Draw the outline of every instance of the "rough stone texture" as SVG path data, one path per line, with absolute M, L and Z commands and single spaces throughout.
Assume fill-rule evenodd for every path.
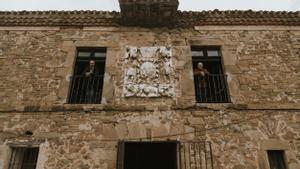
M 215 169 L 244 169 L 267 168 L 265 151 L 270 148 L 285 150 L 289 169 L 297 169 L 300 164 L 300 125 L 299 68 L 300 30 L 252 30 L 248 29 L 238 30 L 177 29 L 108 28 L 104 27 L 92 28 L 63 27 L 51 30 L 32 30 L 25 27 L 18 30 L 0 29 L 0 79 L 0 168 L 6 169 L 10 144 L 33 143 L 39 143 L 41 148 L 38 163 L 38 169 L 76 168 L 83 169 L 93 168 L 98 169 L 114 169 L 116 165 L 116 147 L 118 140 L 128 139 L 151 138 L 155 140 L 196 140 L 200 139 L 212 142 Z M 172 51 L 172 61 L 174 76 L 175 95 L 171 97 L 145 98 L 123 97 L 126 46 L 170 46 Z M 190 45 L 220 45 L 222 49 L 223 60 L 232 102 L 227 104 L 195 104 Z M 106 73 L 104 81 L 103 104 L 99 105 L 67 105 L 66 101 L 75 58 L 76 47 L 107 47 Z M 23 134 L 27 130 L 33 131 L 33 137 L 28 137 Z M 185 132 L 192 132 L 184 135 L 176 135 Z M 164 138 L 155 138 L 166 134 Z
M 107 103 L 125 105 L 138 100 L 122 98 L 122 93 L 124 81 L 125 54 L 127 45 L 142 46 L 162 45 L 171 47 L 173 55 L 172 59 L 174 67 L 176 95 L 173 99 L 163 99 L 170 105 L 179 105 L 182 99 L 188 99 L 194 105 L 193 79 L 191 69 L 191 62 L 190 45 L 221 45 L 226 73 L 228 78 L 231 99 L 234 104 L 254 104 L 265 103 L 261 106 L 270 104 L 281 107 L 289 104 L 293 107 L 299 103 L 299 42 L 300 36 L 299 31 L 206 31 L 180 30 L 170 30 L 166 31 L 158 29 L 151 30 L 122 32 L 100 31 L 83 31 L 79 29 L 61 29 L 57 31 L 0 31 L 2 39 L 0 44 L 1 80 L 1 96 L 0 105 L 2 110 L 20 110 L 44 109 L 55 106 L 62 106 L 66 99 L 75 56 L 76 46 L 102 46 L 108 48 L 105 81 L 110 84 L 110 93 L 114 94 L 108 98 L 104 97 Z M 150 99 L 153 105 L 163 104 L 160 99 Z M 148 101 L 142 101 L 139 105 L 148 105 Z M 187 87 L 190 90 L 181 90 Z
M 39 159 L 40 165 L 47 169 L 66 168 L 115 168 L 116 162 L 116 147 L 118 139 L 135 138 L 147 138 L 146 133 L 148 128 L 154 140 L 163 140 L 167 139 L 180 140 L 186 140 L 204 138 L 208 141 L 212 142 L 213 153 L 215 164 L 215 168 L 257 168 L 257 165 L 260 160 L 258 154 L 262 149 L 261 147 L 264 141 L 272 139 L 281 140 L 287 143 L 287 147 L 283 147 L 290 155 L 288 161 L 289 166 L 296 166 L 300 164 L 299 143 L 298 138 L 300 134 L 299 124 L 300 114 L 293 111 L 279 111 L 269 115 L 270 111 L 242 111 L 230 110 L 222 111 L 204 110 L 198 111 L 175 111 L 113 112 L 69 113 L 58 112 L 54 113 L 49 112 L 37 113 L 2 113 L 0 129 L 7 136 L 1 135 L 6 140 L 0 145 L 16 142 L 29 142 L 38 141 L 42 142 L 42 152 Z M 212 128 L 229 124 L 240 120 L 251 119 L 239 124 L 235 124 L 225 127 L 213 130 Z M 195 134 L 172 136 L 180 133 L 192 131 L 190 130 L 203 131 Z M 28 137 L 24 136 L 24 130 L 30 130 L 34 133 L 32 137 Z M 104 120 L 103 117 L 114 119 L 110 121 Z M 167 137 L 157 139 L 158 136 L 165 136 Z M 206 132 L 202 129 L 208 129 Z

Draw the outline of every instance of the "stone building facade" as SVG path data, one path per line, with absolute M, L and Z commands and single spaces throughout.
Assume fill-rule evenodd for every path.
M 283 152 L 285 165 L 289 169 L 298 169 L 300 165 L 300 92 L 299 60 L 300 52 L 300 12 L 293 12 L 214 11 L 198 12 L 177 12 L 176 20 L 169 26 L 150 27 L 136 26 L 123 26 L 119 12 L 82 11 L 0 12 L 0 78 L 0 169 L 12 168 L 13 147 L 39 147 L 36 169 L 108 169 L 123 168 L 118 149 L 123 141 L 150 142 L 173 141 L 180 144 L 176 151 L 178 169 L 206 168 L 223 169 L 270 169 L 268 151 L 279 150 Z M 194 84 L 192 51 L 192 47 L 218 47 L 222 55 L 222 63 L 230 98 L 228 103 L 197 103 Z M 101 104 L 72 104 L 68 102 L 74 70 L 79 49 L 100 48 L 105 52 L 105 69 Z M 183 154 L 184 143 L 190 142 L 204 143 L 203 152 L 209 151 L 205 156 L 208 160 L 199 165 L 202 151 Z M 144 59 L 137 69 L 141 75 L 134 81 L 129 82 L 131 77 L 135 75 L 134 71 L 129 71 L 131 66 L 136 66 L 134 59 L 139 52 Z M 141 80 L 148 84 L 141 87 Z M 160 55 L 155 59 L 157 51 Z M 153 79 L 146 79 L 153 75 Z

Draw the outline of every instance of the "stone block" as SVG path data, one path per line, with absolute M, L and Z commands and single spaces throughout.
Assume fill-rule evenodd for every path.
M 114 125 L 110 124 L 103 124 L 103 128 L 102 133 L 103 138 L 108 139 L 117 139 L 118 137 L 116 130 Z

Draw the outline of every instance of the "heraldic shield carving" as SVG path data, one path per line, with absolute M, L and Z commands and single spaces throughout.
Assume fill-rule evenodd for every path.
M 171 97 L 175 95 L 174 90 L 174 85 L 172 59 L 172 55 L 171 48 L 167 47 L 127 47 L 125 55 L 125 72 L 124 79 L 123 96 L 126 97 Z

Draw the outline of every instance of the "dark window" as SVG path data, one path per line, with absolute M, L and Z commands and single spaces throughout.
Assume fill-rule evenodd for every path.
M 13 147 L 12 149 L 12 153 L 9 166 L 9 169 L 35 169 L 36 167 L 37 160 L 39 151 L 39 148 L 35 148 L 17 147 Z
M 177 169 L 177 142 L 121 142 L 119 143 L 118 158 L 118 169 Z
M 286 169 L 284 157 L 284 151 L 280 150 L 269 150 L 271 151 L 267 151 L 268 155 L 269 162 L 270 168 L 271 169 Z
M 105 69 L 106 49 L 102 48 L 96 48 L 92 49 L 84 48 L 79 48 L 77 51 L 76 63 L 75 64 L 74 73 L 72 77 L 72 81 L 69 94 L 69 98 L 68 103 L 73 104 L 97 104 L 101 103 L 103 84 Z
M 224 74 L 221 53 L 219 47 L 192 47 L 192 57 L 194 77 L 194 81 L 196 96 L 196 101 L 199 103 L 226 103 L 230 101 L 226 78 L 226 75 Z

